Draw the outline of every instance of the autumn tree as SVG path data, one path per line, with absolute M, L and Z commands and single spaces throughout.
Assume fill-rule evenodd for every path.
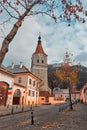
M 68 52 L 66 50 L 65 58 L 64 59 L 64 63 L 61 64 L 61 68 L 56 70 L 56 75 L 61 82 L 63 82 L 67 83 L 69 90 L 70 107 L 71 111 L 73 109 L 72 104 L 71 98 L 71 94 L 73 86 L 74 85 L 78 82 L 78 73 L 80 69 L 80 67 L 78 66 L 75 67 L 71 66 L 70 62 L 71 64 L 71 61 L 70 56 Z
M 56 74 L 58 78 L 61 82 L 66 82 L 64 83 L 71 82 L 69 83 L 73 85 L 76 84 L 78 81 L 78 72 L 79 70 L 76 66 L 75 68 L 71 66 L 68 64 L 62 64 L 61 69 L 57 69 L 56 72 Z
M 84 23 L 85 21 L 84 16 L 87 16 L 87 12 L 84 7 L 86 7 L 82 4 L 81 0 L 0 0 L 0 24 L 4 24 L 9 22 L 13 23 L 13 26 L 7 35 L 3 40 L 0 52 L 0 65 L 1 65 L 5 56 L 5 55 L 8 51 L 8 47 L 11 42 L 17 33 L 18 29 L 21 27 L 23 22 L 26 17 L 34 16 L 40 14 L 44 15 L 44 14 L 49 16 L 54 19 L 54 20 L 56 23 L 59 18 L 61 21 L 65 21 L 69 23 L 68 24 L 70 27 L 70 23 L 73 22 L 79 21 Z

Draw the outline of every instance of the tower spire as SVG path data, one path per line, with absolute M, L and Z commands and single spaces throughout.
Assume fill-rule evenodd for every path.
M 38 43 L 38 44 L 41 43 L 41 32 L 39 32 Z
M 33 54 L 40 54 L 38 53 L 45 55 L 46 55 L 46 54 L 43 49 L 41 39 L 41 33 L 39 32 L 38 42 L 35 53 Z

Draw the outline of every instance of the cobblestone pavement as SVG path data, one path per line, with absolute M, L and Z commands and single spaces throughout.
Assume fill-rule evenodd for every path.
M 26 112 L 18 114 L 12 114 L 8 116 L 4 116 L 0 117 L 0 130 L 87 130 L 87 105 L 82 104 L 78 103 L 73 106 L 73 110 L 71 112 L 67 107 L 67 109 L 60 112 L 59 111 L 59 104 L 58 106 L 52 105 L 42 106 L 34 108 L 34 125 L 31 125 L 31 112 Z
M 74 109 L 71 111 L 68 109 L 58 113 L 55 112 L 50 114 L 51 115 L 47 114 L 49 115 L 41 122 L 39 119 L 39 122 L 32 126 L 31 124 L 28 128 L 23 129 L 26 130 L 87 130 L 87 105 L 82 104 L 78 103 L 79 104 L 74 105 Z M 42 117 L 43 119 L 45 118 L 43 117 Z

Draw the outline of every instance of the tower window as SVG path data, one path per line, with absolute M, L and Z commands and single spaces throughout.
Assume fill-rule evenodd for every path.
M 39 63 L 39 59 L 37 59 L 37 63 Z
M 42 60 L 42 63 L 44 63 L 44 60 Z

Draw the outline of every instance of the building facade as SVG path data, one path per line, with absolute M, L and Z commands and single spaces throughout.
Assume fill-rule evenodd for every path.
M 24 65 L 20 64 L 21 65 L 16 65 L 12 64 L 11 66 L 7 67 L 7 68 L 3 66 L 1 67 L 0 68 L 0 106 L 4 106 L 21 105 L 38 104 L 39 100 L 39 90 L 41 86 L 42 82 L 43 81 L 29 71 Z
M 0 106 L 4 105 L 5 106 L 9 104 L 10 105 L 12 105 L 12 92 L 14 84 L 14 81 L 15 75 L 11 73 L 8 71 L 7 70 L 4 66 L 1 66 L 0 69 Z
M 80 99 L 81 103 L 87 104 L 87 80 L 84 86 L 83 86 L 80 92 Z

